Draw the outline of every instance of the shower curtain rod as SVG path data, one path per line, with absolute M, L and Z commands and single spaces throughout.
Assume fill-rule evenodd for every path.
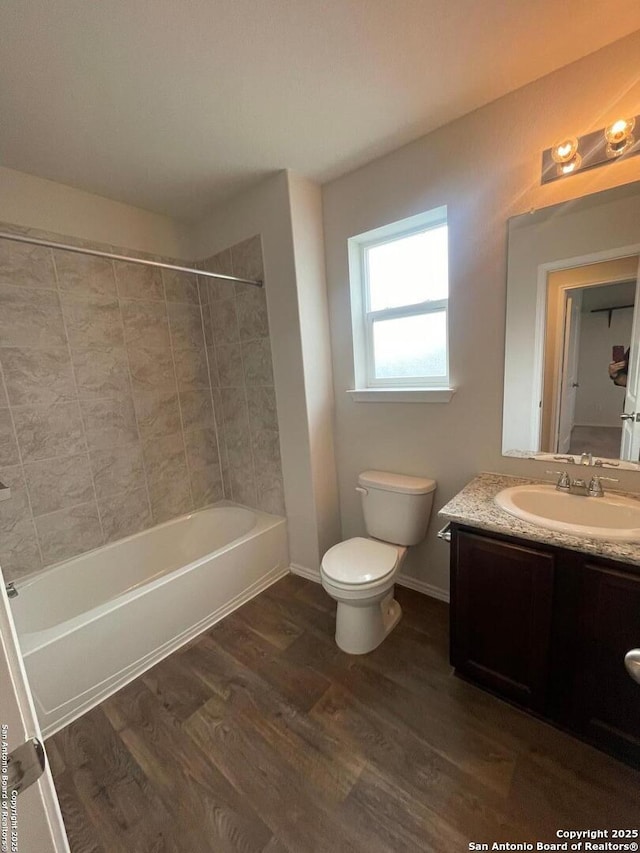
M 182 272 L 233 282 L 242 283 L 262 288 L 263 282 L 259 280 L 248 279 L 235 276 L 216 273 L 173 264 L 122 255 L 34 238 L 22 235 L 0 232 L 0 239 L 4 239 L 82 254 L 86 254 L 110 259 Z

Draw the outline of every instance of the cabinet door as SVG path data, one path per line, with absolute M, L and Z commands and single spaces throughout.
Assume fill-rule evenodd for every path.
M 580 606 L 580 642 L 579 659 L 576 663 L 574 710 L 576 727 L 590 739 L 609 751 L 636 765 L 640 764 L 640 685 L 631 679 L 624 666 L 624 657 L 627 651 L 640 647 L 640 576 L 588 561 L 584 565 Z
M 554 574 L 554 556 L 547 552 L 459 530 L 454 538 L 452 560 L 451 659 L 459 673 L 524 706 L 541 711 L 544 707 L 549 664 Z

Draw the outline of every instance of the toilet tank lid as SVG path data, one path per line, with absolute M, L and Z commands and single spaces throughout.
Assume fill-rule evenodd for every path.
M 368 470 L 360 474 L 358 479 L 359 485 L 364 487 L 375 488 L 387 491 L 415 495 L 427 494 L 436 490 L 436 481 L 432 479 L 399 474 L 374 470 Z

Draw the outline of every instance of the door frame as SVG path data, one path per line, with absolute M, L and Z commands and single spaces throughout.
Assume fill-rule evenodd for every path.
M 0 569 L 0 672 L 7 683 L 3 690 L 3 702 L 5 709 L 11 712 L 11 716 L 18 719 L 8 749 L 13 749 L 28 738 L 37 737 L 42 743 L 42 735 L 38 722 L 6 590 L 4 577 Z M 25 853 L 35 850 L 30 844 L 36 837 L 38 853 L 70 853 L 67 837 L 53 780 L 47 758 L 45 769 L 39 780 L 18 796 L 18 815 L 19 849 Z M 25 832 L 27 820 L 30 828 Z

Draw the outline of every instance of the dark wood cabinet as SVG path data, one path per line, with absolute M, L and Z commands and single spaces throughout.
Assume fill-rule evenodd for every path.
M 452 524 L 451 579 L 451 661 L 458 674 L 576 734 L 634 766 L 640 766 L 640 685 L 631 679 L 624 666 L 624 653 L 640 646 L 640 568 L 544 545 L 515 539 Z
M 543 710 L 547 685 L 551 633 L 554 572 L 554 556 L 520 545 L 507 544 L 488 537 L 460 531 L 454 545 L 457 552 L 452 580 L 457 613 L 456 630 L 452 634 L 451 657 L 457 671 L 524 706 Z

